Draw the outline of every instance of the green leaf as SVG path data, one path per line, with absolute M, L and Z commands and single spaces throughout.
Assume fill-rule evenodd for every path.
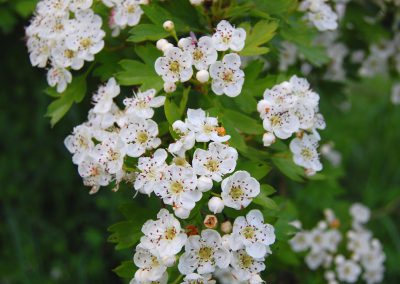
M 245 56 L 251 56 L 264 54 L 268 52 L 269 48 L 262 46 L 272 39 L 275 34 L 276 30 L 278 26 L 277 22 L 273 21 L 261 20 L 263 21 L 259 21 L 251 30 L 248 24 L 243 25 L 243 28 L 247 31 L 246 41 L 244 49 L 240 53 L 240 55 Z
M 272 158 L 272 160 L 276 167 L 286 176 L 293 180 L 299 182 L 303 182 L 304 172 L 299 166 L 295 165 L 291 158 L 291 156 L 288 152 L 287 154 L 280 156 L 276 156 Z
M 225 119 L 229 119 L 231 123 L 235 125 L 235 128 L 244 133 L 249 134 L 256 134 L 254 135 L 262 134 L 265 132 L 262 126 L 261 125 L 261 120 L 259 121 L 252 118 L 246 115 L 231 109 L 225 109 L 223 112 Z
M 173 98 L 174 97 L 167 97 L 165 101 L 164 107 L 165 115 L 170 125 L 171 125 L 176 121 L 181 119 L 180 110 L 179 106 L 176 104 Z
M 271 186 L 266 184 L 262 184 L 261 186 L 261 190 L 263 193 L 264 194 L 267 196 L 269 196 L 275 193 L 277 191 Z
M 161 25 L 149 24 L 142 24 L 135 26 L 128 32 L 132 35 L 126 40 L 132 42 L 137 43 L 149 40 L 151 41 L 155 41 L 169 36 L 169 33 L 165 31 Z
M 113 273 L 114 271 L 119 277 L 127 279 L 132 279 L 134 276 L 137 269 L 135 266 L 133 261 L 131 260 L 129 261 L 124 261 L 117 267 L 113 269 Z
M 237 169 L 244 170 L 248 171 L 251 175 L 253 177 L 257 179 L 257 180 L 261 180 L 264 177 L 270 172 L 271 168 L 267 163 L 259 161 L 247 161 L 243 159 L 239 159 L 238 162 Z
M 82 101 L 86 93 L 87 86 L 86 81 L 86 74 L 79 76 L 75 77 L 64 92 L 60 94 L 53 88 L 48 88 L 45 92 L 50 96 L 58 98 L 49 105 L 47 109 L 46 116 L 50 118 L 52 128 L 68 111 L 74 103 L 78 103 Z
M 230 119 L 224 116 L 223 116 L 219 119 L 221 119 L 223 125 L 226 130 L 227 134 L 231 136 L 231 138 L 229 141 L 230 144 L 241 152 L 246 152 L 247 150 L 247 145 L 242 135 L 238 132 L 234 123 L 230 121 Z
M 326 49 L 322 46 L 305 46 L 299 45 L 298 47 L 299 53 L 303 55 L 309 62 L 315 66 L 319 67 L 329 62 L 331 60 L 330 59 L 326 53 Z
M 288 13 L 296 9 L 298 0 L 252 0 L 255 2 L 257 9 L 264 11 L 272 15 L 276 15 Z
M 255 198 L 253 200 L 254 203 L 263 207 L 270 210 L 278 210 L 279 207 L 278 206 L 275 202 L 275 201 L 268 197 L 268 193 L 267 195 L 263 190 L 261 190 L 259 195 Z
M 116 250 L 125 249 L 133 246 L 139 241 L 142 234 L 140 230 L 140 225 L 138 225 L 136 221 L 123 221 L 110 226 L 108 229 L 112 234 L 109 236 L 108 241 L 116 244 Z
M 141 86 L 142 90 L 146 90 L 152 88 L 156 89 L 158 91 L 163 88 L 163 81 L 161 77 L 155 72 L 154 64 L 157 57 L 162 55 L 153 45 L 149 44 L 144 46 L 138 46 L 135 50 L 137 54 L 143 61 L 133 60 L 129 59 L 125 59 L 119 62 L 119 64 L 123 70 L 115 74 L 115 76 L 119 84 L 124 86 L 128 86 L 137 85 Z

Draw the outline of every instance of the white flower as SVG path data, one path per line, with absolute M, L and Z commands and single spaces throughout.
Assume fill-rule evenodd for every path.
M 222 61 L 218 61 L 214 63 L 210 66 L 210 75 L 212 79 L 212 89 L 215 94 L 220 95 L 225 94 L 230 97 L 234 97 L 238 96 L 241 92 L 244 81 L 245 73 L 240 69 L 241 63 L 240 56 L 234 53 L 224 55 Z
M 357 280 L 361 272 L 361 270 L 360 266 L 355 263 L 354 261 L 350 260 L 345 260 L 344 262 L 337 264 L 336 269 L 338 280 L 343 281 L 349 283 L 355 283 Z
M 154 153 L 152 157 L 143 157 L 139 158 L 138 164 L 137 166 L 140 171 L 135 180 L 134 188 L 140 192 L 145 194 L 149 194 L 154 191 L 154 189 L 158 184 L 162 177 L 165 169 L 167 166 L 166 162 L 167 156 L 167 152 L 163 149 L 157 149 Z
M 263 137 L 262 141 L 263 139 L 263 145 L 267 147 L 271 145 L 276 142 L 275 141 L 276 139 L 274 134 L 270 132 L 265 132 L 267 133 L 264 133 Z
M 367 207 L 359 203 L 354 203 L 350 208 L 350 214 L 352 217 L 354 222 L 363 224 L 368 222 L 370 218 L 370 209 Z
M 258 210 L 251 210 L 245 217 L 239 216 L 235 221 L 233 226 L 233 230 L 231 238 L 231 248 L 235 251 L 244 247 L 247 253 L 251 256 L 255 258 L 262 258 L 267 254 L 269 250 L 269 246 L 275 242 L 275 238 L 274 227 L 269 224 L 264 224 L 264 219 L 262 213 Z
M 176 47 L 171 47 L 165 51 L 165 56 L 158 58 L 155 63 L 155 69 L 158 75 L 162 76 L 163 80 L 166 82 L 175 82 L 179 81 L 184 82 L 189 80 L 193 76 L 192 61 L 191 54 Z
M 116 25 L 117 25 L 123 28 L 127 25 L 128 26 L 134 26 L 138 24 L 143 13 L 143 11 L 140 6 L 140 0 L 119 0 L 121 1 L 116 1 L 115 0 L 116 4 L 113 9 L 113 19 Z
M 168 282 L 168 273 L 166 272 L 165 271 L 161 278 L 156 281 L 138 281 L 138 280 L 134 278 L 128 283 L 131 284 L 167 284 Z
M 286 42 L 282 42 L 281 47 L 279 58 L 279 70 L 282 71 L 287 71 L 289 66 L 295 64 L 297 57 L 297 49 L 296 45 L 293 44 L 285 41 Z
M 100 143 L 95 146 L 92 153 L 93 157 L 101 164 L 102 164 L 106 171 L 112 174 L 115 174 L 121 171 L 124 163 L 125 151 L 125 146 L 123 142 L 119 138 L 116 134 L 114 134 L 105 139 Z
M 400 83 L 396 84 L 392 87 L 391 99 L 391 102 L 395 105 L 399 105 L 400 103 Z
M 180 48 L 184 51 L 186 51 L 190 53 L 192 57 L 192 62 L 194 66 L 197 70 L 204 70 L 208 69 L 208 66 L 216 62 L 218 55 L 211 38 L 207 36 L 202 36 L 198 41 L 194 38 L 190 37 L 180 39 L 178 44 Z
M 173 205 L 174 209 L 177 208 L 182 208 L 188 211 L 192 210 L 194 207 L 196 202 L 200 200 L 202 196 L 202 193 L 196 189 L 197 185 L 197 178 L 192 168 L 190 167 L 185 167 L 174 165 L 169 165 L 165 170 L 163 176 L 161 180 L 154 189 L 155 194 L 161 198 L 165 204 Z
M 92 188 L 91 194 L 97 192 L 100 186 L 107 186 L 111 180 L 112 176 L 106 172 L 102 165 L 96 162 L 92 157 L 88 156 L 78 165 L 78 171 L 83 180 L 85 186 L 91 186 Z
M 80 125 L 73 128 L 73 133 L 65 138 L 64 143 L 69 152 L 73 155 L 72 160 L 74 164 L 80 164 L 91 151 L 94 147 L 94 143 L 92 139 L 93 135 L 92 129 L 85 125 Z
M 115 78 L 111 77 L 105 85 L 99 87 L 98 92 L 93 95 L 92 99 L 95 105 L 93 109 L 94 113 L 102 113 L 102 114 L 106 113 L 110 111 L 113 104 L 113 98 L 114 98 L 119 95 L 120 91 L 120 87 L 116 82 Z
M 211 279 L 211 275 L 207 274 L 208 275 L 201 275 L 194 273 L 192 273 L 185 276 L 184 280 L 185 281 L 180 284 L 215 284 L 216 282 L 216 281 Z
M 317 150 L 318 145 L 318 141 L 313 135 L 303 134 L 303 138 L 296 138 L 291 141 L 290 145 L 290 149 L 293 154 L 293 159 L 296 164 L 301 166 L 312 172 L 320 171 L 322 168 L 322 164 L 320 163 L 319 156 Z
M 224 204 L 221 198 L 213 196 L 210 200 L 209 199 L 208 206 L 209 210 L 215 214 L 220 213 L 222 212 L 224 208 Z
M 238 210 L 242 209 L 248 206 L 251 202 L 260 192 L 260 184 L 255 178 L 251 177 L 249 173 L 245 171 L 238 171 L 234 173 L 234 174 L 223 180 L 221 185 L 222 191 L 221 195 L 224 205 Z
M 127 148 L 126 151 L 127 155 L 134 157 L 138 157 L 145 153 L 146 150 L 150 150 L 156 148 L 160 145 L 161 141 L 157 136 L 158 134 L 158 128 L 157 123 L 150 119 L 144 119 L 138 117 L 134 121 L 129 123 L 121 129 L 120 135 L 121 139 L 125 142 Z
M 66 39 L 66 44 L 68 48 L 74 51 L 77 51 L 77 55 L 78 57 L 87 61 L 91 61 L 94 60 L 94 54 L 96 54 L 103 49 L 104 45 L 103 39 L 106 33 L 101 29 L 102 24 L 102 20 L 100 16 L 94 14 L 92 10 L 88 9 L 89 10 L 78 10 L 75 14 L 76 19 L 71 20 L 71 24 L 72 30 L 68 35 Z
M 311 270 L 315 270 L 322 265 L 327 257 L 327 255 L 325 251 L 321 251 L 315 252 L 312 251 L 306 255 L 305 260 L 305 261 L 307 265 Z
M 185 253 L 180 257 L 179 261 L 178 268 L 181 273 L 186 275 L 196 271 L 200 274 L 213 273 L 216 267 L 223 268 L 227 268 L 230 262 L 230 252 L 222 246 L 222 241 L 221 237 L 217 231 L 210 229 L 206 229 L 201 232 L 201 237 L 197 235 L 189 237 L 185 245 Z
M 74 51 L 70 49 L 66 46 L 64 41 L 60 41 L 51 49 L 52 63 L 52 64 L 56 66 L 65 68 L 70 67 L 75 70 L 78 70 L 82 68 L 84 64 L 84 60 L 78 57 L 78 55 L 77 51 Z
M 173 256 L 180 252 L 182 248 L 185 244 L 187 239 L 187 235 L 183 232 L 180 224 L 178 220 L 171 214 L 165 209 L 161 209 L 157 216 L 158 220 L 149 220 L 143 225 L 142 230 L 144 234 L 140 240 L 142 247 L 148 249 L 153 253 L 160 255 L 162 257 L 166 257 Z
M 248 254 L 245 250 L 242 249 L 237 251 L 232 252 L 231 266 L 233 267 L 232 273 L 238 280 L 242 281 L 246 281 L 250 280 L 253 275 L 265 270 L 264 258 L 258 258 L 256 259 Z
M 57 16 L 62 15 L 68 12 L 68 7 L 70 0 L 47 0 L 45 1 L 39 1 L 36 7 L 36 12 L 41 15 L 48 15 Z
M 178 139 L 174 142 L 176 143 L 171 143 L 168 148 L 168 151 L 181 157 L 184 156 L 185 152 L 193 148 L 195 144 L 195 133 L 191 130 L 190 129 L 188 124 L 182 121 L 178 120 L 173 123 L 172 126 L 173 131 L 178 135 Z
M 229 140 L 230 136 L 220 132 L 219 129 L 218 118 L 208 116 L 204 110 L 200 109 L 188 109 L 187 114 L 187 121 L 188 127 L 196 133 L 196 142 L 207 142 L 211 141 L 220 142 L 225 142 Z
M 160 279 L 166 271 L 167 267 L 159 256 L 151 253 L 149 249 L 143 248 L 140 244 L 136 248 L 136 252 L 134 255 L 134 261 L 135 265 L 139 268 L 135 274 L 135 279 L 140 282 L 149 281 L 156 281 Z
M 223 144 L 215 142 L 209 144 L 208 150 L 198 149 L 194 152 L 192 165 L 196 174 L 218 182 L 220 182 L 225 174 L 232 173 L 236 167 L 236 163 L 238 156 L 237 151 L 233 148 Z
M 58 86 L 56 88 L 58 93 L 62 93 L 66 88 L 68 84 L 72 82 L 72 76 L 70 72 L 66 69 L 57 67 L 52 67 L 52 68 L 48 70 L 47 77 L 48 84 L 52 87 Z
M 367 284 L 371 284 L 380 283 L 383 281 L 384 275 L 384 269 L 383 267 L 375 270 L 366 270 L 363 274 L 363 278 Z
M 216 26 L 216 31 L 213 35 L 212 38 L 215 44 L 215 48 L 219 51 L 225 51 L 230 49 L 234 51 L 240 51 L 244 48 L 246 36 L 246 31 L 241 28 L 234 28 L 227 20 L 223 20 Z
M 156 93 L 156 89 L 150 89 L 144 92 L 140 91 L 131 98 L 126 98 L 122 101 L 126 107 L 126 111 L 129 113 L 133 113 L 137 116 L 145 118 L 152 118 L 154 114 L 154 108 L 160 107 L 164 104 L 165 100 L 165 96 L 159 96 L 155 97 Z
M 289 244 L 290 244 L 293 251 L 297 252 L 301 252 L 307 250 L 310 246 L 310 240 L 309 233 L 307 232 L 298 232 L 290 241 L 289 239 Z
M 84 10 L 90 8 L 92 5 L 93 0 L 70 0 L 69 9 L 74 12 L 78 11 L 80 8 L 80 10 Z

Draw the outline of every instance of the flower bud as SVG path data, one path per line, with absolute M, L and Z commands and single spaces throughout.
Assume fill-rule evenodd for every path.
M 163 53 L 165 53 L 169 48 L 173 47 L 173 44 L 172 44 L 168 42 L 168 43 L 165 44 L 162 49 Z
M 163 28 L 168 32 L 169 32 L 173 31 L 175 27 L 173 22 L 169 20 L 167 22 L 166 20 L 163 24 Z
M 208 204 L 209 210 L 215 214 L 220 213 L 222 212 L 224 208 L 224 204 L 220 197 L 213 197 L 209 200 Z
M 161 39 L 157 41 L 156 45 L 157 49 L 158 49 L 162 51 L 164 50 L 165 44 L 166 46 L 169 42 L 165 39 Z
M 171 93 L 175 91 L 176 89 L 176 84 L 173 82 L 165 82 L 164 85 L 164 91 L 167 93 Z
M 232 229 L 232 223 L 230 221 L 226 221 L 222 223 L 221 226 L 221 230 L 222 232 L 227 234 L 231 233 Z
M 266 132 L 263 136 L 263 142 L 264 146 L 268 147 L 268 146 L 272 145 L 275 141 L 275 137 L 273 133 L 269 132 Z
M 203 222 L 206 227 L 212 229 L 216 227 L 218 223 L 218 221 L 215 215 L 207 215 L 205 218 L 204 222 Z
M 213 182 L 210 178 L 203 176 L 202 176 L 198 178 L 198 184 L 197 186 L 200 191 L 205 192 L 209 191 L 213 186 Z
M 209 72 L 206 70 L 201 70 L 196 73 L 196 79 L 201 83 L 206 83 L 209 79 Z

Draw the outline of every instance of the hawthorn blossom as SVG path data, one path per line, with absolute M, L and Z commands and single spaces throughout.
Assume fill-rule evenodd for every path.
M 158 127 L 157 123 L 150 119 L 145 119 L 137 117 L 134 121 L 129 123 L 121 129 L 120 135 L 122 140 L 126 145 L 126 152 L 128 156 L 134 157 L 138 157 L 144 154 L 148 150 L 156 148 L 160 145 L 161 141 L 157 136 L 158 134 Z
M 216 268 L 227 268 L 230 262 L 230 252 L 223 247 L 221 237 L 217 231 L 210 229 L 206 229 L 201 232 L 201 236 L 198 235 L 190 236 L 185 245 L 185 253 L 180 257 L 178 267 L 179 271 L 183 274 L 187 275 L 196 271 L 200 274 L 205 274 L 214 272 Z
M 212 39 L 214 42 L 216 50 L 221 51 L 225 51 L 229 49 L 236 51 L 240 51 L 244 48 L 246 36 L 246 31 L 241 28 L 234 28 L 227 20 L 223 20 L 218 23 L 216 30 L 212 37 Z
M 55 67 L 53 67 L 47 71 L 47 81 L 50 87 L 55 87 L 56 85 L 56 89 L 58 93 L 60 93 L 64 92 L 67 87 L 68 84 L 71 83 L 72 79 L 72 75 L 67 69 L 63 68 Z
M 187 51 L 191 54 L 194 67 L 198 70 L 204 70 L 208 69 L 208 66 L 216 62 L 218 56 L 217 51 L 214 46 L 213 39 L 207 36 L 202 36 L 197 42 L 197 39 L 191 37 L 185 38 L 180 39 L 178 45 L 183 51 Z
M 236 251 L 240 249 L 244 248 L 248 254 L 252 257 L 257 258 L 263 258 L 270 251 L 268 246 L 275 242 L 275 237 L 274 228 L 272 225 L 264 223 L 264 218 L 260 210 L 252 210 L 244 217 L 237 217 L 234 223 L 233 227 L 233 231 L 231 237 L 231 242 L 230 242 L 232 250 Z
M 192 63 L 192 57 L 190 53 L 182 50 L 176 47 L 171 47 L 166 50 L 164 56 L 157 59 L 155 63 L 155 69 L 158 75 L 162 76 L 162 79 L 166 82 L 176 82 L 178 81 L 183 82 L 187 81 L 191 78 L 193 74 Z
M 119 95 L 120 91 L 120 87 L 116 82 L 115 78 L 111 77 L 105 85 L 99 87 L 98 92 L 93 95 L 92 99 L 95 105 L 93 109 L 94 113 L 102 113 L 102 114 L 106 113 L 110 111 L 113 104 L 113 98 L 114 98 Z
M 181 208 L 180 210 L 183 210 L 188 213 L 180 216 L 183 219 L 185 219 L 194 207 L 196 202 L 200 200 L 202 196 L 202 193 L 196 189 L 197 185 L 197 178 L 194 171 L 191 167 L 185 167 L 174 165 L 169 165 L 164 171 L 163 176 L 161 180 L 154 189 L 155 194 L 161 198 L 165 204 L 173 205 L 174 209 Z
M 211 279 L 211 275 L 207 274 L 208 275 L 202 275 L 194 273 L 192 273 L 187 275 L 186 275 L 183 282 L 180 284 L 215 284 L 216 282 L 216 281 Z
M 189 125 L 188 124 L 180 120 L 173 122 L 172 127 L 173 131 L 177 134 L 178 138 L 175 142 L 170 144 L 168 148 L 168 151 L 179 156 L 184 156 L 185 152 L 193 148 L 195 144 L 195 132 L 191 130 Z
M 257 274 L 265 270 L 264 258 L 255 258 L 249 255 L 244 249 L 240 249 L 232 252 L 231 264 L 232 268 L 232 274 L 240 281 L 247 281 L 251 279 L 253 275 Z
M 161 209 L 157 215 L 157 220 L 149 220 L 143 225 L 142 230 L 144 236 L 141 237 L 140 242 L 142 247 L 149 250 L 154 254 L 160 255 L 160 257 L 168 257 L 173 256 L 180 252 L 182 248 L 185 244 L 187 239 L 187 235 L 183 232 L 180 224 L 178 220 L 171 214 L 165 209 Z
M 156 89 L 150 89 L 144 92 L 139 91 L 138 93 L 134 93 L 134 96 L 131 98 L 125 98 L 122 103 L 125 105 L 127 113 L 133 113 L 137 116 L 145 118 L 152 118 L 154 114 L 154 108 L 160 107 L 164 104 L 165 100 L 165 96 L 156 96 Z
M 96 193 L 101 186 L 106 186 L 111 182 L 112 176 L 106 171 L 104 167 L 92 158 L 93 157 L 87 156 L 78 166 L 78 171 L 83 180 L 84 185 L 92 187 L 90 193 Z
M 212 79 L 212 89 L 215 94 L 220 95 L 225 94 L 230 97 L 234 97 L 238 96 L 241 92 L 244 81 L 245 73 L 240 69 L 241 63 L 240 56 L 234 53 L 224 55 L 222 61 L 217 61 L 210 66 L 210 75 Z
M 207 142 L 211 141 L 220 142 L 225 142 L 229 140 L 230 136 L 224 133 L 219 126 L 217 118 L 208 116 L 204 110 L 200 109 L 188 109 L 187 114 L 187 123 L 189 128 L 195 132 L 196 140 L 198 142 Z
M 105 139 L 94 147 L 92 155 L 99 163 L 103 165 L 107 172 L 111 174 L 116 174 L 121 172 L 123 167 L 125 154 L 125 146 L 123 142 L 114 134 Z
M 141 2 L 140 0 L 124 0 L 120 1 L 115 1 L 115 5 L 113 8 L 113 19 L 114 23 L 121 27 L 130 26 L 134 26 L 138 24 L 140 20 L 143 13 L 143 11 L 140 6 Z
M 145 194 L 149 194 L 154 191 L 154 189 L 162 178 L 164 171 L 167 166 L 166 161 L 168 153 L 163 149 L 157 149 L 151 157 L 143 157 L 139 158 L 138 164 L 137 166 L 140 172 L 136 177 L 134 185 L 134 188 L 138 191 Z
M 248 206 L 251 202 L 253 198 L 257 196 L 260 192 L 260 184 L 255 178 L 251 177 L 249 173 L 245 171 L 238 171 L 234 173 L 234 174 L 223 180 L 221 185 L 222 191 L 221 197 L 225 206 L 233 208 L 239 210 L 244 208 Z
M 348 283 L 355 283 L 357 280 L 361 272 L 361 268 L 354 261 L 350 260 L 345 260 L 345 261 L 338 263 L 336 269 L 337 274 L 340 281 L 344 281 Z
M 139 281 L 135 278 L 134 278 L 128 283 L 131 284 L 167 284 L 168 282 L 168 274 L 169 273 L 165 272 L 164 273 L 161 277 L 161 278 L 155 281 Z
M 198 148 L 194 152 L 192 165 L 194 170 L 197 175 L 204 176 L 205 178 L 219 182 L 221 181 L 223 176 L 233 172 L 236 166 L 236 163 L 238 156 L 236 149 L 220 143 L 215 142 L 211 142 L 208 147 L 208 150 L 205 150 Z
M 302 134 L 304 135 L 300 138 L 296 138 L 291 141 L 290 145 L 290 149 L 293 154 L 293 159 L 296 164 L 301 166 L 305 168 L 311 174 L 322 169 L 322 165 L 319 159 L 319 155 L 317 151 L 318 144 L 318 140 L 314 136 L 306 134 Z
M 92 6 L 93 0 L 70 0 L 69 7 L 70 10 L 74 12 L 76 12 L 79 10 L 84 10 L 88 9 Z
M 91 151 L 94 147 L 94 143 L 92 139 L 93 135 L 93 132 L 91 128 L 85 125 L 81 125 L 74 127 L 72 134 L 66 137 L 64 141 L 64 144 L 68 150 L 73 155 L 72 159 L 73 163 L 78 165 L 85 159 L 87 155 L 89 155 Z
M 370 212 L 369 208 L 359 203 L 354 203 L 350 208 L 350 214 L 355 222 L 358 223 L 363 224 L 368 222 L 369 221 L 371 212 Z
M 136 248 L 136 252 L 134 255 L 134 261 L 135 265 L 139 268 L 135 273 L 135 279 L 140 282 L 151 281 L 156 281 L 160 279 L 166 271 L 167 267 L 163 262 L 162 258 L 152 253 L 147 249 L 139 245 Z

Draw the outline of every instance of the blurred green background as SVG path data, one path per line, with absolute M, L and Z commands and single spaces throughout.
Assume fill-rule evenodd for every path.
M 94 196 L 89 196 L 63 144 L 63 140 L 73 127 L 85 120 L 90 103 L 88 95 L 82 104 L 73 107 L 66 117 L 52 130 L 44 114 L 51 99 L 42 92 L 46 85 L 44 72 L 31 67 L 24 43 L 24 27 L 36 1 L 32 0 L 20 0 L 10 1 L 0 0 L 0 28 L 1 32 L 0 75 L 0 126 L 1 132 L 0 179 L 0 283 L 118 283 L 123 282 L 111 271 L 124 259 L 130 259 L 131 251 L 115 251 L 113 244 L 107 242 L 107 227 L 123 219 L 117 208 L 120 203 L 132 195 L 129 190 L 117 195 L 105 190 Z M 322 134 L 324 141 L 335 141 L 336 149 L 343 154 L 343 165 L 339 168 L 333 168 L 325 161 L 326 168 L 323 173 L 331 178 L 303 183 L 288 182 L 285 193 L 279 186 L 279 194 L 293 199 L 287 210 L 301 216 L 307 226 L 311 227 L 322 217 L 321 210 L 328 206 L 336 210 L 339 216 L 346 216 L 347 207 L 353 202 L 361 202 L 373 209 L 373 216 L 369 227 L 383 243 L 387 257 L 387 271 L 384 283 L 399 283 L 400 239 L 399 223 L 400 217 L 400 129 L 400 106 L 392 106 L 389 97 L 392 82 L 384 77 L 374 79 L 351 83 L 346 86 L 333 84 L 321 85 L 318 90 L 321 95 L 321 112 L 325 115 L 328 127 Z M 268 273 L 272 275 L 272 283 L 314 283 L 315 275 L 304 271 L 304 266 L 299 266 L 298 262 L 273 255 L 269 261 Z M 351 108 L 347 111 L 341 110 L 344 102 Z M 275 182 L 273 173 L 270 182 Z M 290 268 L 288 262 L 297 268 Z M 289 269 L 297 273 L 288 273 Z

